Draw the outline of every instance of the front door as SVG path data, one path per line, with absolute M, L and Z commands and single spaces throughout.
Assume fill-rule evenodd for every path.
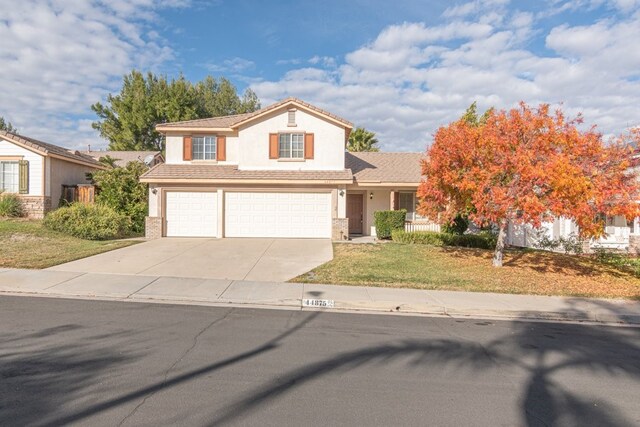
M 347 194 L 347 216 L 349 220 L 349 234 L 363 234 L 363 194 Z

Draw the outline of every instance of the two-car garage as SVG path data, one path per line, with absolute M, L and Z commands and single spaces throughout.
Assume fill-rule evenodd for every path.
M 173 237 L 247 237 L 282 238 L 331 238 L 332 197 L 330 192 L 238 191 L 209 191 L 205 192 L 165 191 L 166 236 Z M 219 215 L 223 215 L 223 221 L 219 221 Z M 223 208 L 218 207 L 222 202 Z

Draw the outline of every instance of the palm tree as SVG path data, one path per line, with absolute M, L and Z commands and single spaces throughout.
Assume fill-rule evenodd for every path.
M 120 159 L 114 158 L 110 157 L 112 156 L 107 155 L 99 158 L 99 162 L 105 166 L 106 166 L 112 169 L 117 167 L 117 166 L 116 162 Z
M 372 152 L 376 152 L 380 149 L 375 145 L 379 142 L 375 137 L 375 133 L 368 131 L 362 127 L 358 127 L 350 134 L 347 147 L 348 151 L 353 152 L 361 152 L 365 151 Z

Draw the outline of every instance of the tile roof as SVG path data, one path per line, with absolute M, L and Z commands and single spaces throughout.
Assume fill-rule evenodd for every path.
M 148 182 L 172 180 L 205 180 L 218 181 L 251 180 L 302 181 L 346 181 L 350 183 L 354 181 L 359 184 L 376 183 L 397 183 L 418 184 L 421 180 L 421 161 L 424 157 L 423 153 L 399 153 L 367 152 L 349 153 L 345 155 L 346 169 L 341 171 L 324 170 L 320 171 L 290 170 L 240 170 L 234 165 L 196 164 L 158 164 L 140 178 Z
M 217 165 L 167 164 L 162 163 L 156 166 L 140 177 L 147 182 L 153 182 L 157 180 L 170 180 L 175 179 L 224 181 L 243 180 L 265 180 L 288 181 L 353 181 L 351 171 L 347 170 L 330 171 L 326 170 L 321 171 L 301 170 L 240 170 L 234 165 Z
M 245 113 L 236 115 L 222 116 L 192 120 L 173 122 L 163 123 L 157 126 L 165 128 L 192 128 L 196 129 L 201 128 L 232 128 L 234 124 L 243 121 L 247 118 L 251 117 L 255 113 Z
M 116 160 L 115 164 L 118 166 L 123 167 L 130 162 L 134 161 L 138 161 L 143 162 L 146 157 L 150 155 L 156 156 L 162 153 L 159 151 L 84 151 L 81 153 L 89 156 L 98 161 L 102 158 L 108 156 Z
M 294 97 L 290 97 L 253 112 L 248 113 L 191 120 L 185 121 L 164 123 L 157 126 L 164 129 L 175 128 L 233 128 L 239 124 L 256 117 L 277 109 L 288 104 L 293 103 L 310 110 L 331 118 L 339 122 L 347 127 L 353 127 L 352 123 L 334 114 L 306 102 Z
M 72 160 L 81 161 L 85 163 L 95 164 L 97 166 L 103 166 L 93 158 L 78 151 L 70 150 L 62 147 L 10 132 L 2 130 L 0 130 L 0 137 L 26 146 L 36 150 L 44 155 L 48 155 L 51 154 Z
M 419 183 L 422 177 L 421 168 L 421 161 L 424 157 L 424 153 L 397 152 L 395 153 L 387 152 L 347 152 L 345 156 L 346 168 L 351 170 L 357 183 L 382 183 L 386 182 L 393 183 Z

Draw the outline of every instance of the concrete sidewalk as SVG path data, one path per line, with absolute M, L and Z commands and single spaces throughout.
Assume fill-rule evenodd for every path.
M 31 295 L 147 302 L 159 302 L 204 305 L 248 305 L 266 307 L 294 309 L 314 309 L 302 306 L 305 299 L 325 299 L 334 301 L 333 312 L 342 310 L 460 317 L 586 321 L 612 323 L 640 324 L 640 302 L 621 300 L 500 294 L 345 286 L 191 278 L 37 270 L 0 269 L 0 295 Z

